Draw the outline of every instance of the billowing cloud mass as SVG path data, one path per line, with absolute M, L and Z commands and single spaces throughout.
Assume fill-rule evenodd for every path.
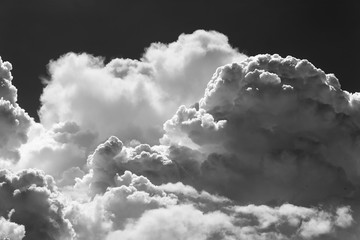
M 6 239 L 6 238 L 10 239 L 19 240 L 23 239 L 25 235 L 25 230 L 23 225 L 19 225 L 15 223 L 11 222 L 3 217 L 1 217 L 0 220 L 0 227 L 1 231 L 0 236 L 1 239 Z
M 58 198 L 59 194 L 56 189 L 55 183 L 52 177 L 46 175 L 36 170 L 28 169 L 14 174 L 6 170 L 0 171 L 0 213 L 2 217 L 8 216 L 10 221 L 15 223 L 10 223 L 3 220 L 3 224 L 7 227 L 8 237 L 14 236 L 21 240 L 24 235 L 24 225 L 25 227 L 25 239 L 70 239 L 74 234 L 71 228 L 70 222 L 64 218 L 63 210 L 64 206 Z
M 153 144 L 157 143 L 162 134 L 162 123 L 174 114 L 179 105 L 184 104 L 189 105 L 193 104 L 199 100 L 208 81 L 217 67 L 227 63 L 244 59 L 246 57 L 229 45 L 227 37 L 214 31 L 208 32 L 200 30 L 190 34 L 181 34 L 177 41 L 169 44 L 153 43 L 145 52 L 140 60 L 124 59 L 114 59 L 105 65 L 103 58 L 84 54 L 69 53 L 49 63 L 50 80 L 45 88 L 41 97 L 42 106 L 40 110 L 41 122 L 46 126 L 50 126 L 55 123 L 69 121 L 77 123 L 82 129 L 96 131 L 102 141 L 114 134 L 124 140 L 136 140 Z
M 61 178 L 64 172 L 73 172 L 75 168 L 81 168 L 84 166 L 87 155 L 91 153 L 91 148 L 96 142 L 97 134 L 88 130 L 82 130 L 75 122 L 63 122 L 58 124 L 54 124 L 50 129 L 45 129 L 41 124 L 37 123 L 32 124 L 28 132 L 28 136 L 29 140 L 27 144 L 21 146 L 20 151 L 22 155 L 22 159 L 14 168 L 18 170 L 25 168 L 38 168 L 53 176 L 57 179 Z
M 30 118 L 26 112 L 18 106 L 17 101 L 17 89 L 13 86 L 11 82 L 13 78 L 11 74 L 12 65 L 8 62 L 3 62 L 0 57 L 0 158 L 0 166 L 7 166 L 11 163 L 17 162 L 19 160 L 20 156 L 18 149 L 21 145 L 27 141 L 27 132 L 31 122 Z
M 74 227 L 80 239 L 226 239 L 312 239 L 319 236 L 330 236 L 335 230 L 350 227 L 353 221 L 350 208 L 345 206 L 330 211 L 314 208 L 299 207 L 289 204 L 284 204 L 279 207 L 257 206 L 253 205 L 243 206 L 234 205 L 234 202 L 229 199 L 203 191 L 199 192 L 190 186 L 179 183 L 155 186 L 147 178 L 133 174 L 126 170 L 122 176 L 117 175 L 114 179 L 114 186 L 106 190 L 104 194 L 96 195 L 92 201 L 81 204 L 74 204 L 68 212 L 67 216 L 71 222 L 75 223 Z M 82 183 L 78 182 L 74 192 L 78 192 Z M 79 196 L 72 195 L 74 199 L 79 199 Z
M 6 132 L 0 138 L 0 156 L 7 169 L 0 170 L 0 238 L 18 239 L 81 240 L 160 240 L 164 239 L 203 240 L 356 240 L 360 234 L 359 228 L 360 214 L 359 194 L 360 174 L 359 161 L 360 95 L 342 90 L 338 79 L 332 74 L 326 74 L 306 60 L 269 54 L 246 57 L 230 46 L 227 37 L 217 32 L 200 30 L 190 34 L 182 34 L 177 41 L 169 44 L 155 43 L 148 47 L 140 60 L 115 59 L 105 64 L 104 59 L 86 54 L 67 54 L 49 63 L 49 78 L 41 97 L 40 122 L 36 124 L 16 103 L 16 88 L 11 85 L 11 64 L 1 62 L 1 78 L 3 82 L 0 93 L 5 105 L 11 107 L 7 115 L 0 115 L 0 123 L 10 117 L 15 120 L 0 130 Z M 16 157 L 9 158 L 9 152 L 14 153 Z
M 134 140 L 156 145 L 163 133 L 162 124 L 173 115 L 181 104 L 191 105 L 199 101 L 208 82 L 217 66 L 230 62 L 243 60 L 245 56 L 229 45 L 227 37 L 219 32 L 198 30 L 191 34 L 182 34 L 177 41 L 169 44 L 155 43 L 148 47 L 140 60 L 126 59 L 114 59 L 105 65 L 103 58 L 84 54 L 69 53 L 49 63 L 49 78 L 41 96 L 42 105 L 40 111 L 41 124 L 32 124 L 28 134 L 29 142 L 21 147 L 22 161 L 18 166 L 17 170 L 30 167 L 39 168 L 59 179 L 65 170 L 73 171 L 72 167 L 83 167 L 87 156 L 95 149 L 97 145 L 113 134 L 128 143 Z
M 325 199 L 351 196 L 359 179 L 358 155 L 359 149 L 357 133 L 359 129 L 358 96 L 341 90 L 338 80 L 331 74 L 327 75 L 307 61 L 290 57 L 282 58 L 277 55 L 260 55 L 248 59 L 240 63 L 235 63 L 219 68 L 208 85 L 204 96 L 200 101 L 198 109 L 181 107 L 173 118 L 166 122 L 164 126 L 166 131 L 163 141 L 182 145 L 200 151 L 208 153 L 208 158 L 201 165 L 201 172 L 207 186 L 228 196 L 253 201 L 258 199 L 271 201 L 276 200 L 310 203 Z M 241 192 L 230 187 L 234 181 Z M 250 178 L 252 185 L 248 185 Z
M 299 204 L 311 204 L 327 200 L 337 200 L 353 196 L 358 182 L 359 172 L 357 157 L 359 150 L 356 135 L 359 129 L 358 125 L 357 94 L 352 95 L 340 89 L 338 80 L 332 75 L 327 75 L 305 60 L 300 60 L 290 57 L 282 58 L 277 55 L 260 55 L 246 60 L 219 68 L 208 85 L 204 96 L 195 108 L 180 107 L 176 114 L 164 124 L 165 134 L 161 140 L 165 145 L 151 147 L 143 143 L 133 147 L 123 147 L 123 143 L 113 137 L 99 147 L 112 150 L 97 150 L 90 158 L 90 164 L 102 164 L 94 167 L 94 178 L 98 178 L 99 171 L 109 179 L 99 181 L 107 187 L 115 174 L 120 173 L 127 169 L 147 177 L 156 184 L 179 181 L 243 202 L 265 203 L 270 202 L 291 202 Z

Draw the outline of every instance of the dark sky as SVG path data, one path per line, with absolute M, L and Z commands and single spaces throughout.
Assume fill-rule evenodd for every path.
M 107 60 L 117 57 L 139 58 L 149 43 L 161 41 L 165 43 L 175 41 L 180 33 L 190 33 L 197 29 L 216 30 L 228 36 L 231 44 L 245 54 L 252 55 L 260 53 L 278 53 L 282 56 L 290 55 L 300 58 L 305 58 L 328 73 L 335 73 L 340 80 L 343 89 L 353 92 L 360 91 L 360 80 L 358 76 L 360 61 L 358 56 L 360 52 L 360 7 L 357 0 L 351 1 L 281 1 L 257 0 L 211 1 L 207 0 L 173 1 L 74 0 L 0 0 L 0 56 L 13 64 L 14 85 L 19 89 L 19 104 L 35 119 L 39 105 L 39 97 L 42 91 L 41 76 L 46 76 L 46 66 L 50 59 L 55 59 L 68 52 L 85 52 L 96 55 L 105 56 Z

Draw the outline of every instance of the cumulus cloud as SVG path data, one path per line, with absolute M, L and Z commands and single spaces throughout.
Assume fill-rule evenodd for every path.
M 115 176 L 114 186 L 107 188 L 105 192 L 83 202 L 75 201 L 68 205 L 66 216 L 72 223 L 78 239 L 226 239 L 316 239 L 323 236 L 334 237 L 338 230 L 350 227 L 353 223 L 350 207 L 344 206 L 333 209 L 328 209 L 301 207 L 290 204 L 284 204 L 278 207 L 271 207 L 263 205 L 235 205 L 232 200 L 203 191 L 200 192 L 190 186 L 179 183 L 174 184 L 170 183 L 158 186 L 152 183 L 145 177 L 133 174 L 126 170 L 122 176 Z M 75 186 L 74 191 L 78 191 Z
M 235 239 L 234 237 L 230 238 L 228 237 L 234 234 L 233 232 L 227 233 L 232 230 L 233 226 L 230 219 L 227 215 L 217 212 L 205 214 L 190 205 L 181 205 L 168 208 L 169 209 L 158 209 L 146 212 L 137 223 L 129 226 L 123 231 L 117 231 L 108 235 L 107 240 L 122 239 L 130 240 L 131 239 L 139 239 L 144 240 L 157 239 L 161 240 L 170 239 L 197 239 L 201 240 L 219 238 Z
M 147 49 L 140 60 L 115 59 L 106 64 L 104 59 L 86 54 L 67 54 L 49 64 L 49 78 L 41 98 L 40 123 L 34 123 L 16 103 L 16 88 L 11 85 L 11 64 L 0 61 L 1 98 L 0 103 L 0 132 L 0 155 L 3 166 L 11 166 L 14 171 L 4 169 L 0 171 L 0 238 L 21 239 L 88 240 L 111 239 L 175 239 L 218 240 L 222 239 L 283 240 L 331 239 L 354 240 L 359 235 L 358 224 L 360 219 L 359 192 L 359 111 L 360 101 L 359 94 L 351 94 L 341 89 L 338 79 L 333 74 L 326 74 L 306 60 L 267 54 L 247 58 L 229 45 L 227 37 L 217 32 L 200 30 L 190 34 L 183 34 L 171 44 L 154 43 Z
M 178 148 L 174 148 L 162 145 L 157 145 L 151 146 L 147 144 L 142 144 L 138 143 L 133 146 L 125 146 L 117 137 L 113 136 L 106 141 L 98 146 L 94 152 L 88 157 L 87 166 L 89 173 L 80 181 L 86 185 L 89 185 L 93 194 L 104 193 L 108 187 L 115 187 L 115 177 L 122 174 L 127 170 L 145 176 L 155 184 L 159 185 L 163 183 L 175 183 L 181 181 L 186 181 L 186 179 L 193 179 L 194 176 L 199 174 L 200 162 L 204 156 L 199 152 L 197 155 L 191 148 L 186 155 L 186 149 Z
M 288 238 L 292 238 L 297 235 L 306 239 L 310 239 L 333 232 L 336 227 L 349 227 L 352 223 L 353 220 L 350 211 L 349 207 L 341 207 L 336 210 L 336 214 L 332 214 L 326 211 L 320 209 L 300 207 L 289 204 L 285 204 L 274 208 L 262 205 L 258 206 L 253 205 L 243 206 L 238 206 L 234 207 L 234 211 L 238 214 L 247 216 L 249 217 L 248 221 L 250 222 L 254 220 L 257 222 L 256 228 L 261 229 L 272 229 L 272 227 L 284 230 Z M 340 219 L 346 219 L 342 224 L 337 220 Z
M 53 178 L 37 170 L 27 169 L 17 173 L 13 173 L 7 170 L 0 170 L 0 217 L 9 216 L 9 220 L 17 225 L 4 222 L 4 225 L 7 225 L 9 234 L 17 234 L 18 239 L 25 234 L 25 240 L 38 239 L 69 239 L 74 235 L 70 222 L 64 218 L 63 205 L 59 198 Z
M 4 218 L 5 217 L 0 217 L 0 230 L 1 228 L 0 237 L 2 239 L 9 239 L 20 240 L 24 238 L 25 234 L 25 229 L 23 225 L 19 225 Z
M 227 37 L 217 32 L 200 30 L 190 34 L 182 34 L 177 41 L 169 44 L 154 43 L 147 49 L 140 60 L 124 59 L 114 59 L 105 65 L 103 58 L 84 54 L 69 53 L 50 63 L 49 68 L 50 78 L 44 89 L 41 99 L 42 105 L 40 111 L 41 123 L 28 123 L 12 128 L 8 126 L 0 129 L 4 131 L 18 131 L 16 140 L 24 142 L 28 140 L 27 144 L 20 145 L 13 140 L 3 147 L 4 155 L 10 155 L 18 160 L 21 153 L 21 161 L 11 168 L 15 170 L 20 170 L 26 168 L 38 168 L 51 175 L 62 184 L 73 183 L 75 179 L 66 182 L 62 176 L 69 176 L 76 171 L 75 177 L 79 177 L 81 171 L 86 172 L 84 168 L 85 160 L 101 141 L 105 140 L 111 135 L 117 135 L 126 143 L 140 141 L 151 144 L 156 143 L 163 132 L 162 125 L 176 110 L 180 103 L 192 104 L 199 100 L 211 74 L 216 67 L 226 63 L 246 58 L 229 45 Z M 16 103 L 16 89 L 9 81 L 3 80 L 11 87 L 8 94 Z M 11 80 L 10 70 L 12 65 L 5 63 L 3 76 Z M 187 91 L 190 86 L 193 91 Z
M 32 120 L 30 118 L 26 112 L 17 105 L 17 89 L 12 84 L 12 76 L 11 74 L 12 66 L 9 62 L 3 61 L 0 57 L 0 166 L 9 167 L 12 163 L 16 163 L 20 158 L 18 148 L 27 141 L 27 132 Z
M 107 234 L 113 230 L 119 229 L 123 229 L 125 224 L 139 218 L 144 212 L 150 209 L 155 209 L 164 206 L 177 204 L 177 199 L 175 195 L 168 194 L 153 184 L 145 177 L 135 175 L 128 171 L 121 176 L 117 176 L 115 180 L 116 184 L 102 195 L 98 195 L 92 199 L 79 204 L 79 201 L 73 202 L 66 215 L 72 223 L 79 239 L 89 239 L 92 235 L 92 239 L 104 239 Z
M 138 143 L 133 146 L 125 146 L 117 137 L 112 137 L 98 148 L 89 158 L 90 173 L 83 178 L 98 189 L 94 192 L 100 195 L 116 185 L 116 175 L 128 170 L 145 176 L 157 185 L 172 186 L 179 182 L 199 191 L 205 191 L 212 195 L 221 195 L 239 204 L 255 203 L 273 206 L 279 205 L 285 208 L 287 202 L 305 207 L 320 204 L 328 206 L 350 203 L 357 200 L 358 174 L 356 154 L 359 150 L 355 134 L 358 130 L 358 96 L 342 90 L 338 81 L 333 74 L 326 74 L 307 61 L 291 57 L 283 58 L 277 55 L 258 55 L 239 63 L 235 63 L 219 67 L 207 87 L 203 98 L 193 107 L 181 106 L 174 116 L 164 124 L 165 134 L 161 140 L 162 145 L 151 146 Z M 338 208 L 334 214 L 315 209 L 310 215 L 301 215 L 301 223 L 295 232 L 299 238 L 320 238 L 325 234 L 334 233 L 334 229 L 348 227 L 352 224 L 351 211 L 346 207 Z M 284 239 L 289 237 L 285 233 L 271 232 L 273 238 Z M 125 230 L 118 230 L 114 236 L 132 237 Z M 130 225 L 137 231 L 142 231 L 135 225 Z M 356 211 L 359 205 L 353 204 Z
M 168 120 L 164 125 L 166 133 L 162 140 L 166 144 L 181 145 L 208 154 L 201 164 L 201 172 L 207 187 L 233 198 L 249 201 L 266 201 L 279 200 L 305 204 L 327 199 L 349 197 L 358 183 L 359 173 L 357 156 L 359 151 L 356 134 L 359 130 L 358 97 L 340 89 L 340 84 L 334 75 L 325 73 L 307 61 L 291 57 L 283 58 L 277 55 L 258 55 L 239 63 L 235 63 L 219 67 L 209 83 L 197 108 L 181 107 L 172 119 Z M 242 188 L 241 192 L 232 187 L 236 181 L 236 187 Z
M 252 239 L 257 240 L 264 239 L 313 239 L 321 235 L 330 235 L 334 229 L 334 215 L 328 212 L 319 211 L 315 209 L 307 208 L 301 208 L 287 204 L 277 208 L 271 208 L 264 206 L 255 206 L 251 205 L 244 207 L 235 207 L 235 215 L 229 215 L 219 211 L 205 213 L 195 208 L 191 205 L 180 205 L 157 209 L 149 211 L 143 214 L 141 218 L 135 223 L 130 224 L 125 230 L 116 231 L 109 234 L 107 239 L 142 239 L 146 240 L 155 239 L 196 239 L 200 240 L 213 239 Z
M 28 143 L 21 146 L 20 151 L 22 158 L 14 168 L 18 170 L 28 168 L 35 168 L 40 169 L 53 176 L 56 180 L 61 180 L 64 174 L 70 177 L 69 173 L 77 170 L 73 169 L 85 170 L 83 168 L 86 163 L 85 159 L 86 159 L 96 145 L 97 134 L 89 130 L 81 130 L 77 124 L 73 122 L 63 122 L 54 125 L 49 129 L 45 129 L 40 123 L 33 123 L 30 128 L 28 134 Z M 78 177 L 78 174 L 73 175 Z
M 50 63 L 49 68 L 50 77 L 41 97 L 40 120 L 46 126 L 51 126 L 55 123 L 70 121 L 77 123 L 84 130 L 92 130 L 99 134 L 101 142 L 111 135 L 116 135 L 124 141 L 130 141 L 134 139 L 151 144 L 156 143 L 162 134 L 162 123 L 173 115 L 179 105 L 183 104 L 190 105 L 196 102 L 201 98 L 203 91 L 215 68 L 226 63 L 242 60 L 246 57 L 229 45 L 227 37 L 217 32 L 198 30 L 191 34 L 183 34 L 174 42 L 169 44 L 153 43 L 148 47 L 140 60 L 124 59 L 114 59 L 105 65 L 103 58 L 84 54 L 69 53 Z

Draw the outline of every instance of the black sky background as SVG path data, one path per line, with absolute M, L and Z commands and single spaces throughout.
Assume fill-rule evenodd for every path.
M 33 117 L 37 119 L 37 111 L 39 107 L 39 99 L 42 89 L 41 76 L 46 76 L 47 72 L 46 66 L 50 59 L 55 59 L 68 52 L 83 52 L 106 57 L 107 62 L 114 57 L 140 58 L 145 49 L 153 42 L 169 43 L 176 40 L 180 33 L 192 33 L 195 29 L 216 30 L 228 36 L 231 44 L 247 55 L 253 55 L 261 53 L 278 53 L 284 57 L 288 55 L 307 59 L 327 73 L 334 73 L 340 80 L 342 88 L 351 92 L 360 91 L 359 67 L 360 63 L 360 5 L 357 0 L 341 1 L 278 1 L 261 0 L 211 1 L 196 0 L 190 1 L 169 1 L 77 0 L 0 0 L 0 56 L 13 64 L 14 85 L 18 88 L 19 104 Z

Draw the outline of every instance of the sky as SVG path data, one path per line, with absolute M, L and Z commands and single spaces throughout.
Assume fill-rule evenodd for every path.
M 24 1 L 20 0 L 7 1 L 1 0 L 0 17 L 1 24 L 0 55 L 14 65 L 14 81 L 19 91 L 19 102 L 36 120 L 39 107 L 39 97 L 43 88 L 40 78 L 47 77 L 47 65 L 49 61 L 69 52 L 84 52 L 103 57 L 108 61 L 117 57 L 137 59 L 141 57 L 145 49 L 153 42 L 169 43 L 175 41 L 180 33 L 191 33 L 198 29 L 215 30 L 227 35 L 231 45 L 248 55 L 255 55 L 261 53 L 277 53 L 285 57 L 289 55 L 307 59 L 326 72 L 334 73 L 339 77 L 344 88 L 350 91 L 360 91 L 360 86 L 353 77 L 360 63 L 357 54 L 359 50 L 359 34 L 360 22 L 357 16 L 360 7 L 357 1 L 286 1 L 280 0 L 268 2 L 264 0 L 246 1 L 233 1 L 225 0 L 220 3 L 215 1 L 184 1 L 180 2 L 160 1 L 153 2 L 149 1 L 87 0 L 53 0 L 49 1 L 41 0 Z M 346 61 L 348 64 L 339 64 Z
M 358 78 L 360 27 L 358 15 L 360 5 L 355 1 L 330 2 L 326 1 L 197 1 L 33 0 L 0 1 L 0 239 L 23 240 L 153 240 L 174 239 L 193 240 L 357 240 L 360 232 L 360 85 Z

